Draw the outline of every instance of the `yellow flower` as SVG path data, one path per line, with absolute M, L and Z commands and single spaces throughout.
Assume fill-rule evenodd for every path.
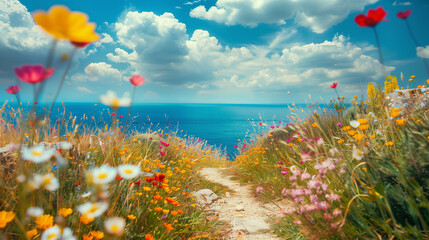
M 1 211 L 0 214 L 0 228 L 5 228 L 6 225 L 14 219 L 15 215 L 15 213 L 11 211 L 7 212 L 5 211 Z
M 386 142 L 385 145 L 388 146 L 393 146 L 393 142 L 389 141 L 390 142 Z
M 83 235 L 83 240 L 93 240 L 93 236 L 87 235 Z
M 338 140 L 337 142 L 340 144 L 344 143 L 344 140 L 342 139 Z
M 44 215 L 42 215 L 36 218 L 35 222 L 37 226 L 37 228 L 45 230 L 53 226 L 53 216 L 46 214 Z
M 357 141 L 359 141 L 363 138 L 364 138 L 365 135 L 361 134 L 357 134 L 353 136 Z
M 70 208 L 61 208 L 58 212 L 58 214 L 63 215 L 61 216 L 66 217 L 72 213 L 74 211 Z
M 364 125 L 360 125 L 359 128 L 359 129 L 363 130 L 367 130 L 369 128 L 369 124 L 362 124 Z
M 316 122 L 311 125 L 315 128 L 318 128 L 319 127 L 317 123 Z
M 136 216 L 134 215 L 128 215 L 128 217 L 127 215 L 128 219 L 132 220 L 136 219 Z
M 102 239 L 104 237 L 104 233 L 100 231 L 92 231 L 90 232 L 91 236 L 92 236 L 97 240 Z
M 89 43 L 98 40 L 99 36 L 94 31 L 97 26 L 93 23 L 87 23 L 88 18 L 86 14 L 79 12 L 72 12 L 65 6 L 58 5 L 52 7 L 47 13 L 43 11 L 36 12 L 33 16 L 36 23 L 44 29 L 48 33 L 58 40 L 68 40 L 72 42 L 81 43 Z
M 30 230 L 26 232 L 28 237 L 31 238 L 37 235 L 38 231 L 37 233 L 37 229 L 33 229 L 31 230 Z

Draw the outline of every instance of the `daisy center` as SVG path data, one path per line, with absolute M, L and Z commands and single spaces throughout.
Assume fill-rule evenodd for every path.
M 105 173 L 100 173 L 98 176 L 99 179 L 103 179 L 107 178 L 108 175 Z
M 41 156 L 42 154 L 42 152 L 41 151 L 33 150 L 32 153 L 34 156 Z
M 123 171 L 127 174 L 129 174 L 133 173 L 133 171 L 129 169 L 125 169 L 127 170 Z
M 52 234 L 48 235 L 47 239 L 52 239 L 56 238 L 57 234 L 53 233 L 55 234 Z
M 119 226 L 116 224 L 115 224 L 111 226 L 111 230 L 114 231 L 114 232 L 119 230 Z

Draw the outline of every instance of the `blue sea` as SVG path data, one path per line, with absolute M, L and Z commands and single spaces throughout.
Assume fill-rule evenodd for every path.
M 290 116 L 300 113 L 302 118 L 316 107 L 309 108 L 304 104 L 293 106 L 289 104 L 277 104 L 273 105 L 257 104 L 139 104 L 132 106 L 129 131 L 144 132 L 148 129 L 157 130 L 163 130 L 168 132 L 178 130 L 179 136 L 186 137 L 194 137 L 202 140 L 206 140 L 208 144 L 221 148 L 226 153 L 237 153 L 237 149 L 233 147 L 245 139 L 249 140 L 254 135 L 269 131 L 270 127 L 283 126 L 291 122 Z M 111 122 L 112 109 L 99 103 L 65 103 L 67 119 L 71 114 L 77 117 L 78 122 L 85 115 L 87 119 L 87 126 L 98 127 L 102 127 Z M 121 108 L 117 114 L 117 119 L 124 125 L 127 114 L 128 108 Z M 54 119 L 65 110 L 61 104 L 56 104 L 53 110 L 52 119 Z M 298 110 L 292 113 L 288 106 Z M 260 121 L 264 123 L 264 126 L 259 126 Z

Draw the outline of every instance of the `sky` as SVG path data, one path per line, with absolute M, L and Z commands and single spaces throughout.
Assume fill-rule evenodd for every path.
M 31 14 L 38 10 L 47 11 L 54 5 L 66 5 L 70 10 L 87 13 L 89 20 L 97 25 L 96 31 L 101 39 L 76 53 L 58 101 L 73 102 L 96 102 L 111 89 L 120 96 L 128 95 L 133 91 L 128 79 L 134 74 L 145 75 L 146 83 L 136 89 L 135 103 L 250 103 L 254 104 L 303 103 L 311 98 L 316 101 L 327 102 L 337 95 L 329 86 L 336 81 L 338 93 L 349 97 L 364 92 L 368 82 L 383 83 L 385 74 L 410 76 L 415 75 L 415 82 L 422 82 L 428 79 L 421 57 L 429 56 L 429 33 L 426 26 L 429 21 L 429 1 L 425 0 L 207 0 L 60 0 L 0 0 L 0 102 L 14 99 L 2 89 L 18 84 L 22 86 L 20 96 L 25 101 L 32 101 L 33 87 L 17 80 L 13 69 L 24 64 L 45 64 L 52 39 L 35 24 Z M 387 21 L 381 22 L 377 27 L 385 62 L 384 67 L 380 64 L 374 35 L 371 28 L 358 27 L 354 21 L 355 16 L 381 6 L 388 12 Z M 47 82 L 41 101 L 49 101 L 55 92 L 66 65 L 60 56 L 71 53 L 72 48 L 68 42 L 61 42 L 56 49 L 54 61 L 55 73 Z M 408 20 L 417 39 L 423 47 L 418 50 L 408 33 L 404 20 L 398 19 L 395 13 L 409 9 L 414 10 Z

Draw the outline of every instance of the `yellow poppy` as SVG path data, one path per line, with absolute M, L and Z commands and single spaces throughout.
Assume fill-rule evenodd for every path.
M 5 228 L 6 224 L 12 221 L 15 217 L 15 213 L 14 212 L 10 212 L 2 211 L 0 213 L 0 228 Z
M 81 43 L 89 43 L 95 41 L 99 39 L 99 35 L 94 32 L 96 25 L 93 23 L 87 23 L 88 18 L 86 14 L 79 12 L 71 12 L 66 6 L 56 5 L 51 8 L 48 12 L 40 11 L 33 14 L 34 19 L 36 23 L 40 26 L 48 33 L 58 40 L 68 40 L 72 42 Z

